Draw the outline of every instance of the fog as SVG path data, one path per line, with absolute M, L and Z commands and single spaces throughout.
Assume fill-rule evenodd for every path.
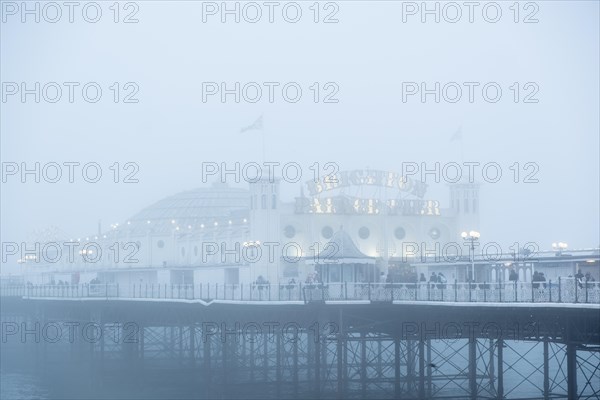
M 123 221 L 150 204 L 168 195 L 201 186 L 202 162 L 263 162 L 260 131 L 239 132 L 263 114 L 267 161 L 298 162 L 306 168 L 316 162 L 335 162 L 344 170 L 367 167 L 399 172 L 401 162 L 498 162 L 506 177 L 497 183 L 482 183 L 481 230 L 487 240 L 503 242 L 534 241 L 547 250 L 552 242 L 565 241 L 573 248 L 595 247 L 599 244 L 598 136 L 598 3 L 545 2 L 536 15 L 539 23 L 513 23 L 513 12 L 506 7 L 499 23 L 487 23 L 477 8 L 471 24 L 465 7 L 459 23 L 436 22 L 420 23 L 420 14 L 403 16 L 401 3 L 343 2 L 335 15 L 339 23 L 314 23 L 307 3 L 300 23 L 288 23 L 275 11 L 273 24 L 268 22 L 266 8 L 260 22 L 220 22 L 220 14 L 202 16 L 202 3 L 139 3 L 138 24 L 113 23 L 113 12 L 106 7 L 99 23 L 86 23 L 76 9 L 73 23 L 68 23 L 67 8 L 59 23 L 19 23 L 20 14 L 7 16 L 2 26 L 2 82 L 33 83 L 98 82 L 104 90 L 101 101 L 89 104 L 78 95 L 72 104 L 67 101 L 67 88 L 59 103 L 35 102 L 32 94 L 23 104 L 17 94 L 2 102 L 2 161 L 20 163 L 98 162 L 107 177 L 114 162 L 139 164 L 139 184 L 115 184 L 103 179 L 94 185 L 83 181 L 35 184 L 31 175 L 24 184 L 18 175 L 7 177 L 2 186 L 2 237 L 10 241 L 26 240 L 30 232 L 57 225 L 69 238 L 96 232 L 99 219 L 106 225 Z M 266 94 L 256 103 L 221 101 L 217 95 L 202 103 L 202 82 L 267 82 L 300 82 L 305 94 L 299 103 L 287 103 L 280 95 L 270 104 Z M 418 95 L 402 103 L 402 82 L 443 82 L 499 82 L 504 94 L 497 104 L 483 101 L 479 86 L 474 103 L 468 103 L 466 86 L 460 102 L 421 102 Z M 139 84 L 138 104 L 113 103 L 110 87 L 114 82 Z M 539 164 L 538 183 L 513 183 L 509 168 L 514 162 Z M 314 82 L 336 82 L 338 103 L 313 103 L 309 87 Z M 538 103 L 514 103 L 510 87 L 514 82 L 539 84 Z M 446 187 L 429 179 L 430 188 L 444 204 L 448 204 Z M 290 199 L 299 193 L 299 185 L 284 185 L 284 194 Z M 464 152 L 450 137 L 462 126 Z
M 163 341 L 192 343 L 200 322 L 191 311 L 218 301 L 239 301 L 250 307 L 247 312 L 233 309 L 206 311 L 213 321 L 270 321 L 249 303 L 270 300 L 276 284 L 288 284 L 286 293 L 278 286 L 277 298 L 290 312 L 268 314 L 280 322 L 298 317 L 300 342 L 310 342 L 311 312 L 291 307 L 314 301 L 420 301 L 498 301 L 534 299 L 545 302 L 591 303 L 581 314 L 598 310 L 600 287 L 585 276 L 599 280 L 598 248 L 600 244 L 600 3 L 592 1 L 490 2 L 349 2 L 241 2 L 159 1 L 78 3 L 2 1 L 0 32 L 0 137 L 2 169 L 0 202 L 3 280 L 23 275 L 7 297 L 20 299 L 3 310 L 2 335 L 18 337 L 14 321 L 32 322 L 29 297 L 52 298 L 56 283 L 70 287 L 58 297 L 129 298 L 170 299 L 152 309 L 137 301 L 113 315 L 107 306 L 98 314 L 71 304 L 57 320 L 79 315 L 102 324 L 112 317 L 121 324 L 128 321 L 153 338 L 165 326 Z M 29 269 L 23 254 L 6 244 L 76 241 L 113 234 L 119 242 L 135 243 L 141 255 L 137 271 L 120 273 L 111 262 L 84 268 L 40 265 L 40 270 Z M 521 266 L 499 256 L 497 264 L 476 265 L 476 256 L 463 258 L 457 266 L 393 260 L 408 252 L 398 244 L 403 240 L 499 244 L 505 253 L 528 242 L 553 260 Z M 213 230 L 209 240 L 247 246 L 293 237 L 302 246 L 300 267 L 261 259 L 256 266 L 241 265 L 233 272 L 204 258 L 205 224 Z M 277 382 L 294 380 L 265 372 L 265 380 L 275 384 L 264 397 L 332 397 L 336 391 L 311 392 L 318 349 L 306 347 L 306 387 L 281 388 Z M 308 244 L 343 243 L 340 260 L 356 259 L 348 275 L 308 259 Z M 15 396 L 51 398 L 136 397 L 128 389 L 62 391 L 32 382 L 33 392 Z M 383 216 L 383 207 L 374 211 L 370 198 L 389 206 L 402 199 L 431 201 L 421 210 Z M 334 387 L 350 397 L 388 396 L 352 385 L 352 361 L 344 361 L 349 380 Z M 328 305 L 314 314 L 317 322 L 330 321 L 353 329 L 360 325 Z M 273 171 L 281 186 L 254 192 L 254 167 Z M 152 393 L 151 384 L 143 396 L 197 398 L 197 386 L 183 384 L 178 390 Z M 326 184 L 328 173 L 347 179 L 346 171 L 366 171 L 364 181 L 331 188 Z M 454 184 L 479 183 L 478 198 L 471 186 L 463 192 L 477 199 L 465 207 L 451 196 Z M 435 358 L 424 367 L 434 377 L 448 347 L 427 345 Z M 169 201 L 190 204 L 201 198 L 199 215 L 168 209 Z M 445 272 L 437 287 L 424 288 L 418 275 Z M 529 348 L 508 344 L 506 359 L 516 363 Z M 329 192 L 367 205 L 325 204 Z M 416 194 L 402 185 L 400 177 L 425 184 L 425 193 Z M 395 385 L 397 397 L 413 383 L 379 373 Z M 207 391 L 205 396 L 244 397 L 242 385 L 231 392 Z M 495 311 L 474 310 L 466 319 L 493 320 Z M 374 171 L 387 171 L 395 186 L 373 181 Z M 446 316 L 432 305 L 430 321 L 464 315 L 456 310 Z M 136 361 L 140 350 L 123 345 L 124 359 Z M 18 388 L 23 377 L 6 375 L 5 363 L 2 378 Z M 240 384 L 249 373 L 241 367 L 229 379 Z M 212 184 L 220 182 L 249 191 L 247 196 Z M 228 388 L 227 374 L 215 372 L 219 387 Z M 194 348 L 189 344 L 190 371 L 195 372 Z M 316 171 L 324 190 L 313 194 Z M 217 346 L 223 369 L 231 362 Z M 360 316 L 384 319 L 382 310 Z M 574 252 L 572 261 L 562 259 L 564 249 Z M 412 341 L 395 344 L 408 353 Z M 547 272 L 541 285 L 536 279 L 538 270 Z M 534 396 L 535 388 L 511 395 Z M 349 338 L 363 338 L 364 332 L 348 332 Z M 487 281 L 500 286 L 490 295 Z M 519 324 L 528 319 L 513 309 Z M 461 241 L 461 231 L 477 233 Z M 413 322 L 422 317 L 419 312 L 409 312 Z M 60 356 L 68 348 L 52 347 Z M 307 293 L 304 283 L 318 286 Z M 230 231 L 217 229 L 228 221 Z M 331 285 L 326 296 L 322 280 Z

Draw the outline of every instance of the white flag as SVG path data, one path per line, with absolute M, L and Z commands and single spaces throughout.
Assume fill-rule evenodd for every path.
M 450 139 L 451 142 L 457 140 L 462 140 L 462 126 L 460 126 L 457 130 L 452 136 Z
M 263 116 L 261 115 L 254 123 L 248 126 L 241 128 L 240 133 L 242 133 L 251 130 L 262 130 L 263 128 Z

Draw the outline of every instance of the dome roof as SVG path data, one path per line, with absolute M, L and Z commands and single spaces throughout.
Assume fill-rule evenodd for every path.
M 199 188 L 179 193 L 165 198 L 145 208 L 129 219 L 127 223 L 120 227 L 124 230 L 128 230 L 132 233 L 139 233 L 146 232 L 150 229 L 154 232 L 169 230 L 178 227 L 182 230 L 190 228 L 196 229 L 202 224 L 212 224 L 219 221 L 235 218 L 235 224 L 241 223 L 243 218 L 247 217 L 249 209 L 249 190 L 240 188 L 232 188 L 225 184 L 213 184 L 213 187 Z

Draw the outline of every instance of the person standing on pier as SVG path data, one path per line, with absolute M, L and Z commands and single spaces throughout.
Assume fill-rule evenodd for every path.
M 438 279 L 438 278 L 435 272 L 432 272 L 431 277 L 430 275 L 429 283 L 433 285 L 433 284 L 437 283 Z

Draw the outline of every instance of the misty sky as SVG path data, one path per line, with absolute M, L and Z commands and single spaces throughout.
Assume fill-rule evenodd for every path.
M 222 22 L 216 15 L 203 24 L 201 2 L 139 2 L 138 24 L 114 23 L 106 2 L 100 23 L 87 23 L 76 13 L 76 23 L 22 23 L 12 15 L 1 26 L 1 82 L 98 82 L 104 90 L 101 101 L 89 105 L 77 94 L 74 103 L 20 102 L 16 95 L 1 104 L 1 156 L 3 162 L 98 162 L 107 178 L 93 185 L 78 178 L 76 183 L 24 183 L 12 176 L 2 187 L 2 241 L 24 241 L 33 230 L 55 225 L 72 238 L 96 232 L 99 219 L 107 229 L 110 223 L 123 221 L 164 196 L 201 186 L 201 162 L 262 162 L 261 131 L 239 132 L 263 114 L 267 161 L 297 162 L 306 168 L 314 162 L 336 162 L 342 169 L 371 168 L 398 171 L 402 162 L 499 162 L 506 177 L 499 183 L 481 186 L 481 240 L 505 243 L 534 241 L 547 250 L 554 241 L 566 241 L 571 249 L 599 246 L 599 2 L 539 1 L 538 24 L 514 23 L 507 3 L 503 3 L 503 17 L 496 25 L 482 21 L 481 12 L 475 14 L 476 22 L 421 23 L 418 15 L 402 22 L 402 4 L 387 2 L 338 2 L 337 24 L 313 23 L 308 3 L 301 3 L 305 13 L 298 24 L 286 23 L 276 10 L 274 23 Z M 218 101 L 218 96 L 202 103 L 202 82 L 298 82 L 304 90 L 301 101 L 290 105 L 278 95 L 272 105 L 264 98 L 255 104 Z M 477 89 L 475 103 L 420 102 L 418 96 L 402 102 L 402 82 L 498 82 L 504 91 L 499 103 L 485 103 Z M 109 166 L 115 162 L 139 164 L 138 184 L 111 183 Z M 113 103 L 109 87 L 115 82 L 135 82 L 139 87 L 138 104 Z M 313 103 L 309 87 L 315 82 L 335 82 L 339 87 L 338 104 Z M 508 167 L 515 162 L 539 164 L 538 184 L 513 183 Z M 539 86 L 538 103 L 513 103 L 509 85 L 534 81 Z M 431 183 L 427 197 L 439 199 L 446 208 L 449 203 L 447 185 Z M 299 186 L 283 185 L 284 201 L 298 194 Z M 449 138 L 462 125 L 464 155 L 458 142 Z

